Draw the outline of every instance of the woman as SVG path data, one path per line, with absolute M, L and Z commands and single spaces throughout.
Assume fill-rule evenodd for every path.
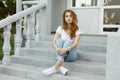
M 56 33 L 52 41 L 52 44 L 56 51 L 56 56 L 57 60 L 55 64 L 55 65 L 50 68 L 43 70 L 43 74 L 48 75 L 50 75 L 54 73 L 59 69 L 62 74 L 65 75 L 67 74 L 69 70 L 63 67 L 64 60 L 65 61 L 71 62 L 76 60 L 77 59 L 76 48 L 79 42 L 80 38 L 80 34 L 81 32 L 77 24 L 78 21 L 77 18 L 76 14 L 71 10 L 67 10 L 63 13 L 62 26 L 59 26 L 56 31 Z

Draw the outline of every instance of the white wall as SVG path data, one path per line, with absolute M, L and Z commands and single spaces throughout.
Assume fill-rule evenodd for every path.
M 47 16 L 48 22 L 48 28 L 49 32 L 52 31 L 56 31 L 57 28 L 60 24 L 61 26 L 62 13 L 63 15 L 64 10 L 69 9 L 73 9 L 77 15 L 78 17 L 78 24 L 80 27 L 83 33 L 88 34 L 95 34 L 99 33 L 98 29 L 99 31 L 98 25 L 99 27 L 99 16 L 100 16 L 99 12 L 99 8 L 77 8 L 75 9 L 71 8 L 71 5 L 69 1 L 67 3 L 67 0 L 48 0 L 48 4 L 50 8 L 49 9 L 49 14 L 47 15 L 48 17 Z
M 46 21 L 47 24 L 46 24 L 48 31 L 47 29 L 48 34 L 51 34 L 51 30 L 52 22 L 52 0 L 47 0 L 47 8 L 46 19 L 47 23 Z
M 98 29 L 99 21 L 98 23 L 99 19 L 99 9 L 97 8 L 82 8 L 78 9 L 73 9 L 73 12 L 74 10 L 77 15 L 78 19 L 78 24 L 83 33 L 88 34 L 94 34 L 98 33 Z
M 52 0 L 52 16 L 51 27 L 51 31 L 56 31 L 56 30 L 59 25 L 61 25 L 62 13 L 63 15 L 64 10 L 68 9 L 67 8 L 67 0 Z

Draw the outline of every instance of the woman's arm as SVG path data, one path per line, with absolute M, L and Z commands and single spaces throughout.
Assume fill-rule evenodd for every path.
M 56 40 L 59 38 L 60 34 L 58 33 L 56 33 L 52 41 L 52 44 L 56 51 L 60 54 L 64 56 L 66 55 L 66 52 L 74 48 L 78 45 L 80 38 L 80 34 L 76 35 L 76 36 L 72 45 L 71 45 L 67 48 L 61 48 L 61 49 L 56 46 Z
M 67 51 L 68 51 L 76 47 L 77 47 L 78 44 L 80 39 L 80 34 L 76 35 L 76 36 L 72 45 L 71 45 L 67 48 L 64 49 Z
M 63 48 L 58 48 L 56 44 L 56 40 L 59 38 L 60 34 L 56 32 L 56 33 L 52 41 L 52 44 L 56 51 L 61 55 L 65 56 L 66 54 L 66 50 L 63 50 Z
M 57 50 L 59 54 L 64 55 L 62 56 L 66 56 L 67 51 L 69 51 L 77 46 L 79 42 L 80 38 L 80 34 L 76 35 L 76 36 L 74 40 L 73 44 L 66 48 L 59 49 Z
M 60 34 L 56 32 L 54 37 L 52 41 L 52 44 L 56 51 L 57 49 L 58 51 L 58 47 L 56 45 L 56 40 L 59 38 Z

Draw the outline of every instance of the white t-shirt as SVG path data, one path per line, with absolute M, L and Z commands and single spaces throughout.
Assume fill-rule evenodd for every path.
M 59 26 L 56 31 L 56 32 L 60 34 L 62 36 L 60 38 L 64 41 L 70 40 L 70 38 L 63 28 L 61 27 L 63 26 Z M 75 34 L 75 35 L 83 33 L 79 30 L 81 29 L 78 29 Z M 74 38 L 73 37 L 73 39 L 74 39 Z

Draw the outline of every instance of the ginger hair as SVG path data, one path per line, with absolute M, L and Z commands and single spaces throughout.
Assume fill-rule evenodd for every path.
M 63 14 L 62 23 L 62 28 L 65 30 L 69 29 L 68 28 L 67 24 L 65 20 L 65 14 L 68 12 L 70 12 L 72 17 L 73 22 L 70 24 L 72 25 L 70 29 L 70 37 L 71 39 L 75 37 L 75 32 L 79 29 L 77 24 L 78 22 L 77 15 L 71 10 L 65 10 Z

